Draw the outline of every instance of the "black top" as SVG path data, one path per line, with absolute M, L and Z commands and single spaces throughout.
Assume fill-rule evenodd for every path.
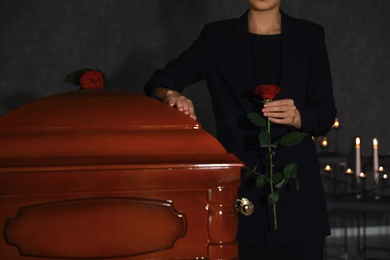
M 281 34 L 267 35 L 262 35 L 250 33 L 249 36 L 251 49 L 254 78 L 256 85 L 267 85 L 265 84 L 279 85 L 280 78 L 281 56 L 281 50 L 282 38 Z

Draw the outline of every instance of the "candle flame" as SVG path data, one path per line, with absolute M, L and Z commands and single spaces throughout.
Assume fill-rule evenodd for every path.
M 378 142 L 376 138 L 374 138 L 373 141 L 373 146 L 376 147 L 378 146 Z
M 328 147 L 328 140 L 325 136 L 321 142 L 321 146 L 324 147 Z
M 338 118 L 335 118 L 335 121 L 332 127 L 333 128 L 339 128 L 340 126 L 340 124 Z
M 346 170 L 346 174 L 353 174 L 353 172 L 351 168 L 349 168 Z
M 356 141 L 356 145 L 359 146 L 360 144 L 360 139 L 361 138 L 357 137 L 355 143 Z

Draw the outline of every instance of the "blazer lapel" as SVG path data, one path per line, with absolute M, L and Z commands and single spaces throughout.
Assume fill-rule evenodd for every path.
M 292 28 L 291 18 L 281 10 L 280 10 L 282 17 L 282 41 L 281 64 L 281 72 L 279 85 L 282 89 L 282 92 L 280 92 L 279 98 L 288 98 L 290 89 L 287 88 L 291 85 L 290 81 L 292 80 L 290 75 L 291 73 L 291 69 L 294 69 L 297 65 L 293 63 L 293 59 L 291 59 L 291 55 L 297 50 L 294 49 L 297 43 L 294 43 L 295 36 L 293 32 L 295 28 Z
M 237 61 L 239 76 L 241 86 L 241 90 L 240 92 L 245 94 L 239 98 L 247 100 L 249 95 L 247 95 L 255 86 L 253 72 L 250 47 L 248 28 L 248 11 L 239 18 L 237 24 L 236 23 L 235 37 Z M 245 110 L 247 111 L 251 110 L 250 102 L 241 102 Z

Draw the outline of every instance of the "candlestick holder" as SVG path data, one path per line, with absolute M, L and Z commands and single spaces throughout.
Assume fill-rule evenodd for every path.
M 335 186 L 335 183 L 332 165 L 328 164 L 323 167 L 323 173 L 324 179 L 323 177 L 324 184 L 324 188 L 327 193 L 332 194 L 334 193 L 336 189 L 334 186 Z
M 360 138 L 356 138 L 356 146 L 353 148 L 357 148 L 359 157 L 348 155 L 345 159 L 339 156 L 334 156 L 328 153 L 320 155 L 321 174 L 325 193 L 331 197 L 336 197 L 342 199 L 351 199 L 370 202 L 377 201 L 381 203 L 386 201 L 390 201 L 390 176 L 385 170 L 383 166 L 379 166 L 377 172 L 376 170 L 377 175 L 374 174 L 373 160 L 373 156 L 362 156 L 360 153 Z M 390 165 L 390 154 L 388 158 L 383 156 L 381 157 L 381 162 L 385 165 Z M 317 139 L 317 144 L 320 144 L 320 139 Z M 355 168 L 360 169 L 358 173 Z M 374 177 L 379 175 L 379 178 Z M 356 151 L 355 149 L 350 151 Z
M 341 125 L 338 118 L 336 118 L 334 123 L 332 127 L 332 129 L 334 133 L 334 141 L 335 153 L 338 154 L 339 150 L 338 145 L 339 147 L 338 134 L 338 130 L 340 130 L 341 126 Z
M 384 197 L 385 195 L 386 186 L 389 179 L 389 177 L 388 173 L 385 172 L 383 167 L 382 166 L 382 170 L 380 166 L 380 175 L 381 187 L 382 185 L 381 190 L 381 194 L 380 198 Z
M 374 186 L 372 190 L 373 190 L 373 196 L 375 200 L 380 200 L 382 197 L 382 195 L 380 191 L 380 183 L 378 182 L 374 182 Z M 384 193 L 384 188 L 383 191 Z
M 366 179 L 367 175 L 363 172 L 360 172 L 358 176 L 358 192 L 356 193 L 356 197 L 357 199 L 361 199 L 365 197 L 366 195 Z
M 352 187 L 356 186 L 354 184 L 355 179 L 354 172 L 351 168 L 347 168 L 344 172 L 344 192 L 342 193 L 346 194 L 351 192 Z

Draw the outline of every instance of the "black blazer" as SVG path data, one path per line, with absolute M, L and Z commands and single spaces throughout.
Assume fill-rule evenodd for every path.
M 254 246 L 266 244 L 286 244 L 301 243 L 329 235 L 329 227 L 316 149 L 310 136 L 326 135 L 334 122 L 336 113 L 333 95 L 331 75 L 323 28 L 312 22 L 293 18 L 282 12 L 282 53 L 280 86 L 283 90 L 277 95 L 277 99 L 292 98 L 300 113 L 302 121 L 302 130 L 308 134 L 304 141 L 294 147 L 281 149 L 275 157 L 276 168 L 280 168 L 290 162 L 296 162 L 299 168 L 298 173 L 301 188 L 297 191 L 288 186 L 281 193 L 277 208 L 279 231 L 273 231 L 273 220 L 271 207 L 263 204 L 264 194 L 259 188 L 255 188 L 252 179 L 242 178 L 242 184 L 239 191 L 240 195 L 249 198 L 255 205 L 255 213 L 248 217 L 240 216 L 238 236 L 239 243 Z M 212 101 L 216 123 L 217 137 L 227 150 L 235 154 L 248 166 L 265 166 L 264 171 L 267 172 L 267 164 L 258 152 L 256 131 L 246 118 L 246 113 L 257 109 L 248 94 L 255 87 L 248 29 L 248 12 L 239 18 L 209 23 L 204 27 L 198 39 L 184 52 L 177 58 L 168 63 L 165 68 L 157 71 L 145 85 L 145 93 L 150 96 L 156 86 L 164 86 L 181 92 L 185 87 L 206 78 Z M 273 138 L 295 129 L 275 125 L 272 130 Z

